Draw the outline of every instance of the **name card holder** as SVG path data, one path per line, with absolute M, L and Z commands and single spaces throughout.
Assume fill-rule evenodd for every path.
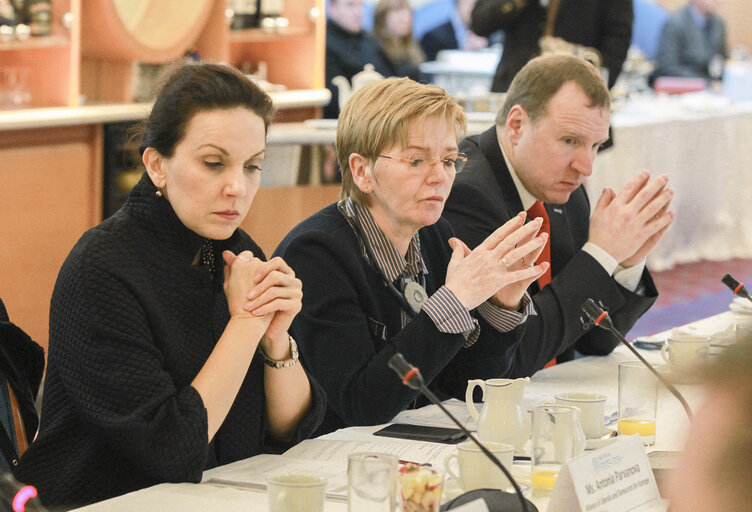
M 552 493 L 547 512 L 626 512 L 657 503 L 660 497 L 653 472 L 643 445 L 639 435 L 626 436 L 597 450 L 586 452 L 572 459 L 562 466 Z

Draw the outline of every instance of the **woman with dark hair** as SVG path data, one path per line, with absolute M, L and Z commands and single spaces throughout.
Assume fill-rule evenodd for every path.
M 178 69 L 166 81 L 145 124 L 140 152 L 146 171 L 119 212 L 82 236 L 61 268 L 51 301 L 48 369 L 39 435 L 24 455 L 16 474 L 20 480 L 37 486 L 41 500 L 46 506 L 70 506 L 90 503 L 163 482 L 199 482 L 205 469 L 281 448 L 310 435 L 320 423 L 326 403 L 322 392 L 297 361 L 297 346 L 286 330 L 301 307 L 301 283 L 281 257 L 266 262 L 261 249 L 239 228 L 258 189 L 267 129 L 274 112 L 271 99 L 235 69 L 218 65 L 190 65 Z

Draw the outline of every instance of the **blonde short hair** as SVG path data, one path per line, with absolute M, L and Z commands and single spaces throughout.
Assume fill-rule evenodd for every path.
M 342 198 L 352 197 L 359 204 L 366 204 L 365 195 L 355 185 L 349 165 L 349 158 L 352 153 L 357 153 L 373 162 L 384 149 L 399 143 L 406 147 L 408 143 L 408 122 L 415 119 L 442 118 L 454 125 L 458 140 L 466 128 L 466 115 L 462 107 L 455 98 L 438 86 L 421 84 L 408 78 L 389 78 L 370 83 L 358 90 L 349 98 L 341 112 L 338 120 L 336 138 L 337 155 L 342 174 Z

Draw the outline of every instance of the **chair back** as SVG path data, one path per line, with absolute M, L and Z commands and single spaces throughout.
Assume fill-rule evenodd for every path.
M 0 460 L 0 467 L 4 466 L 12 471 L 18 463 L 18 459 L 35 437 L 38 426 L 38 415 L 35 404 L 35 399 L 39 390 L 44 370 L 45 361 L 43 348 L 35 342 L 21 329 L 11 322 L 4 304 L 0 298 L 0 427 L 0 450 L 3 456 Z

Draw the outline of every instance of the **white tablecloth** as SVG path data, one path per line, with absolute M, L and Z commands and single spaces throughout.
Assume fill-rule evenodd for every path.
M 77 510 L 88 512 L 145 512 L 171 510 L 186 512 L 203 512 L 207 510 L 240 511 L 267 511 L 267 498 L 264 492 L 205 482 L 200 484 L 162 484 L 88 506 Z M 607 396 L 606 413 L 616 411 L 617 393 L 617 369 L 618 361 L 635 358 L 625 347 L 621 346 L 608 356 L 590 356 L 542 370 L 535 374 L 524 390 L 527 403 L 553 399 L 556 392 L 584 390 L 603 393 Z M 656 443 L 646 450 L 682 450 L 689 421 L 679 402 L 662 388 L 659 394 Z M 738 315 L 728 312 L 681 327 L 682 330 L 703 334 L 709 334 L 727 329 L 735 320 L 748 319 L 750 315 Z M 372 438 L 371 433 L 381 426 L 369 427 L 353 427 L 328 434 L 326 438 L 342 440 L 368 440 Z M 695 410 L 702 400 L 702 389 L 692 385 L 676 385 Z M 450 407 L 456 415 L 466 415 L 462 420 L 471 426 L 463 403 L 454 401 Z M 347 511 L 346 503 L 326 501 L 325 512 Z M 660 351 L 641 350 L 642 354 L 652 363 L 662 363 Z M 423 418 L 434 416 L 437 411 L 436 405 L 419 410 Z M 456 483 L 449 481 L 447 485 L 447 496 L 451 497 L 459 493 Z M 664 512 L 667 504 L 662 502 L 641 512 Z M 532 501 L 544 512 L 548 499 L 532 497 Z M 435 424 L 453 426 L 448 420 L 438 419 Z M 517 474 L 526 470 L 516 465 L 512 472 Z
M 616 110 L 612 118 L 615 147 L 601 153 L 595 160 L 594 171 L 586 184 L 593 208 L 605 185 L 618 190 L 639 170 L 645 168 L 655 174 L 666 173 L 676 194 L 671 206 L 677 215 L 673 225 L 648 258 L 648 266 L 655 270 L 664 270 L 676 264 L 704 260 L 723 260 L 737 257 L 752 258 L 752 225 L 749 208 L 752 203 L 752 104 L 733 104 L 723 97 L 705 92 L 668 98 L 664 96 L 633 99 L 621 109 Z

